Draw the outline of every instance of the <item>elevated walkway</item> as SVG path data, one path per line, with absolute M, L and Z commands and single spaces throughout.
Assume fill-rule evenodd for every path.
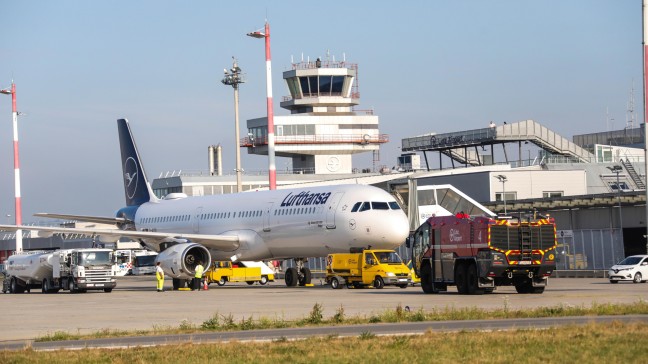
M 552 154 L 572 158 L 580 162 L 591 162 L 595 156 L 588 151 L 538 123 L 532 120 L 525 120 L 519 122 L 486 128 L 449 133 L 420 136 L 402 139 L 402 152 L 417 151 L 436 151 L 451 157 L 453 161 L 474 166 L 486 164 L 480 158 L 477 148 L 497 144 L 503 144 L 517 142 L 530 142 Z

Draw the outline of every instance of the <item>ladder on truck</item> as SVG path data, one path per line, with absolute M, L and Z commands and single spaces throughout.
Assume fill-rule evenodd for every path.
M 519 240 L 520 244 L 520 261 L 532 261 L 532 248 L 531 229 L 531 225 L 527 224 L 520 224 L 518 231 Z

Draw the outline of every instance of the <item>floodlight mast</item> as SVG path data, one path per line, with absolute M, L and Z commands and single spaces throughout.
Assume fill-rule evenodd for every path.
M 270 32 L 270 27 L 268 21 L 266 20 L 264 31 L 258 30 L 253 32 L 247 33 L 248 36 L 259 39 L 261 38 L 265 39 L 266 72 L 267 109 L 268 147 L 269 179 L 269 190 L 276 190 L 276 174 L 275 151 L 275 139 L 273 113 L 272 85 L 271 72 Z
M 15 224 L 18 226 L 22 225 L 22 212 L 21 201 L 20 178 L 19 158 L 18 137 L 18 115 L 16 97 L 16 87 L 12 79 L 11 89 L 4 89 L 0 90 L 0 93 L 5 94 L 11 94 L 12 98 L 12 111 L 13 133 L 14 164 L 15 204 Z M 15 241 L 16 239 L 16 252 L 22 252 L 23 248 L 22 243 L 22 230 L 16 230 Z
M 230 70 L 224 69 L 224 77 L 221 82 L 226 85 L 231 85 L 234 90 L 235 125 L 235 145 L 236 167 L 235 171 L 237 184 L 237 192 L 242 192 L 242 178 L 241 174 L 242 172 L 241 165 L 240 148 L 239 144 L 240 140 L 239 133 L 239 84 L 244 83 L 245 82 L 240 68 L 237 63 L 236 58 L 233 57 L 233 66 Z
M 506 201 L 505 188 L 505 184 L 507 181 L 507 177 L 503 175 L 494 175 L 496 176 L 492 176 L 497 179 L 502 183 L 502 187 L 503 191 L 502 194 L 502 198 L 504 205 L 504 213 L 506 216 L 507 212 Z

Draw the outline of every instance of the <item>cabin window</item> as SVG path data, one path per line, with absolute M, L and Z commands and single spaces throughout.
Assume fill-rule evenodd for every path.
M 363 202 L 358 202 L 356 203 L 355 203 L 351 211 L 352 212 L 357 212 L 362 203 Z
M 372 209 L 377 210 L 389 210 L 389 207 L 387 203 L 385 202 L 372 202 Z
M 370 202 L 363 202 L 362 205 L 359 210 L 361 212 L 372 209 L 371 208 L 371 206 Z

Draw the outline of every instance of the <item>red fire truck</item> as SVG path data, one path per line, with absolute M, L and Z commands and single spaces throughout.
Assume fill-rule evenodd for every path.
M 455 216 L 431 217 L 417 229 L 408 241 L 408 247 L 412 248 L 413 266 L 416 274 L 421 280 L 421 287 L 425 293 L 436 293 L 447 290 L 447 286 L 456 284 L 459 294 L 476 294 L 491 293 L 497 286 L 514 285 L 518 293 L 542 293 L 546 287 L 548 278 L 555 269 L 556 229 L 553 218 L 513 217 L 472 217 L 462 214 Z

